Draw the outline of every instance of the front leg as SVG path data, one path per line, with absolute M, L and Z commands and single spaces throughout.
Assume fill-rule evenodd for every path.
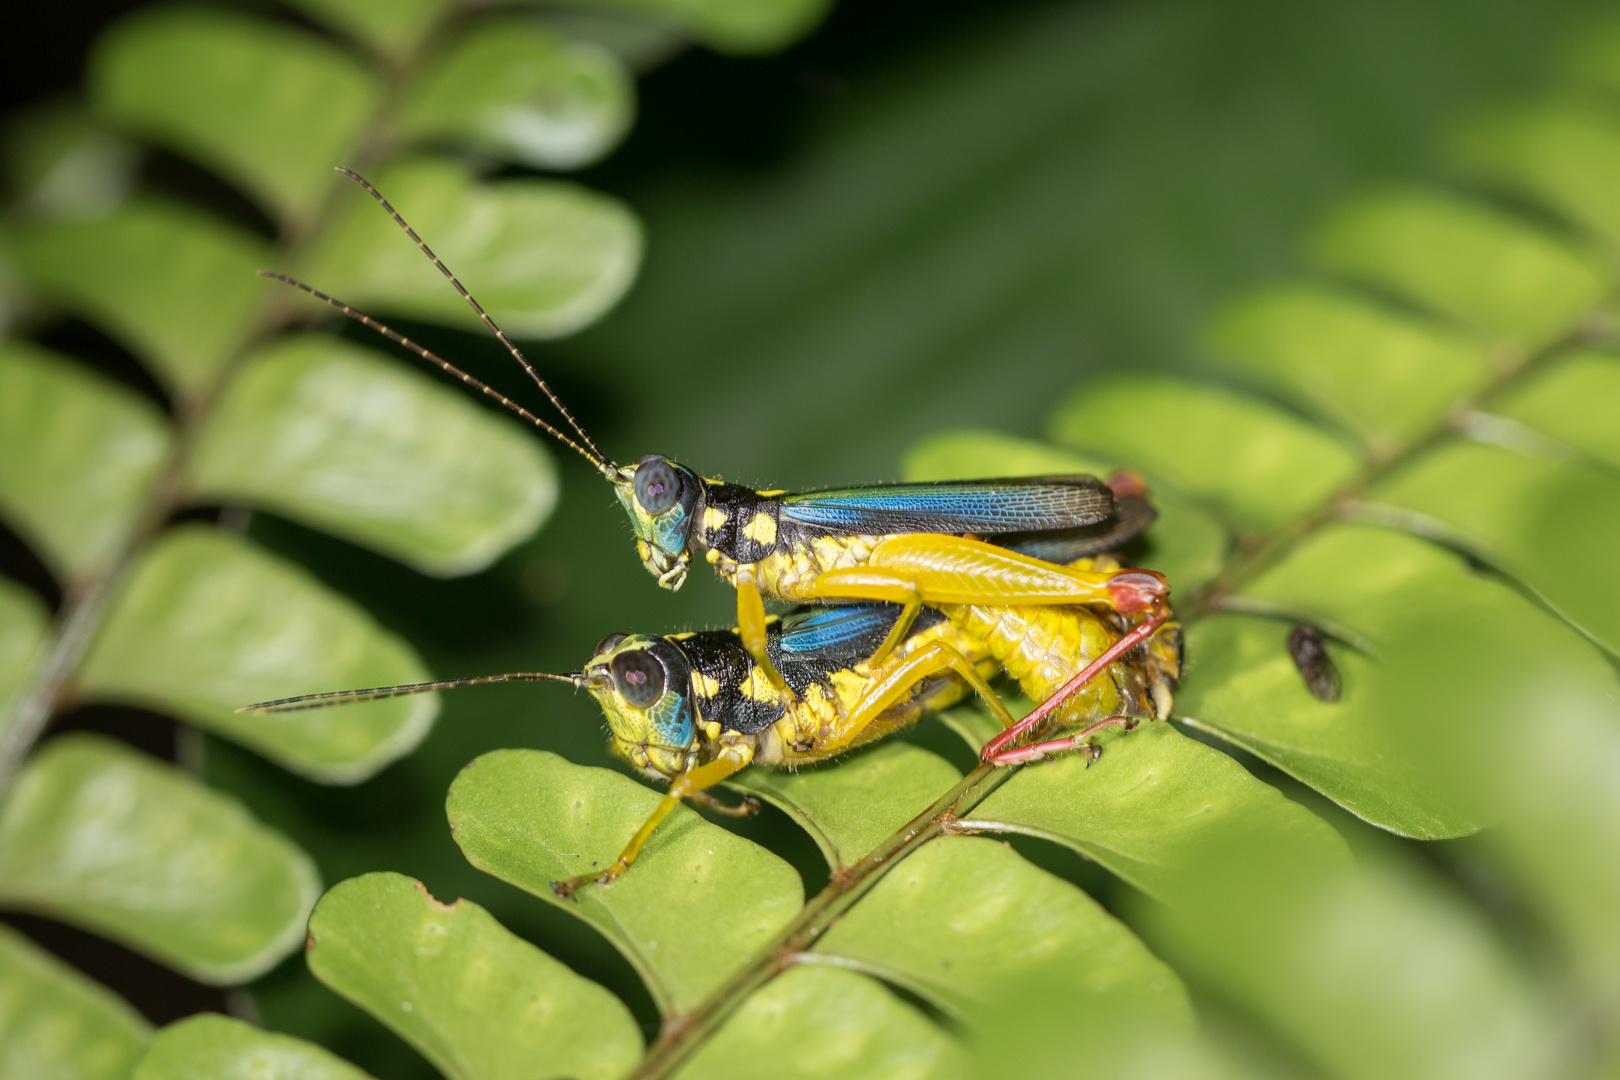
M 766 647 L 768 632 L 762 597 L 750 568 L 745 566 L 738 569 L 733 580 L 737 595 L 737 627 L 743 646 L 774 688 L 782 694 L 787 702 L 792 702 L 795 696 L 769 658 Z
M 553 890 L 560 898 L 571 899 L 581 885 L 592 883 L 606 885 L 615 880 L 627 870 L 656 829 L 684 798 L 696 795 L 732 776 L 750 763 L 755 753 L 751 744 L 734 744 L 725 747 L 717 759 L 680 775 L 672 782 L 666 795 L 630 841 L 616 861 L 603 871 L 552 883 Z

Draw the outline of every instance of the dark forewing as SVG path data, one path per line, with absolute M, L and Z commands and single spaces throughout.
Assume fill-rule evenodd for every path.
M 781 513 L 784 518 L 842 533 L 894 534 L 905 533 L 1010 533 L 1076 528 L 1104 521 L 1114 513 L 1114 495 L 1103 481 L 1088 475 L 1073 475 L 885 485 L 808 492 L 784 498 Z
M 1146 498 L 1136 495 L 1117 496 L 1115 515 L 1106 521 L 1090 526 L 1067 530 L 1034 531 L 988 537 L 990 542 L 1043 561 L 1064 564 L 1118 548 L 1137 536 L 1155 520 L 1156 512 Z

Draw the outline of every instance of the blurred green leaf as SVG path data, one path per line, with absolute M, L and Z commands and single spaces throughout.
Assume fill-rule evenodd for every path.
M 609 866 L 657 805 L 662 795 L 607 769 L 579 767 L 551 753 L 507 749 L 479 756 L 457 776 L 446 803 L 455 841 L 473 865 L 580 917 L 608 938 L 634 965 L 663 1011 L 692 1008 L 751 955 L 801 908 L 803 886 L 794 870 L 776 855 L 708 822 L 682 806 L 664 821 L 629 872 L 609 887 L 585 886 L 572 901 L 556 898 L 550 883 Z
M 12 718 L 7 704 L 28 682 L 39 660 L 50 627 L 50 616 L 43 602 L 29 589 L 4 577 L 0 577 L 0 735 Z
M 1611 404 L 1620 400 L 1620 358 L 1607 354 L 1579 351 L 1562 356 L 1492 405 L 1492 412 L 1526 425 L 1612 469 L 1620 469 L 1620 425 L 1615 424 Z
M 37 947 L 9 927 L 0 925 L 0 1076 L 10 1080 L 124 1080 L 144 1050 L 151 1027 L 127 1002 Z
M 4 148 L 5 173 L 16 201 L 13 212 L 23 219 L 31 217 L 92 219 L 113 211 L 133 188 L 140 157 L 133 145 L 104 128 L 77 102 L 55 101 L 31 109 L 7 123 Z
M 1614 539 L 1620 536 L 1620 476 L 1582 463 L 1537 457 L 1494 446 L 1458 442 L 1435 450 L 1367 494 L 1368 502 L 1412 510 L 1437 523 L 1470 550 L 1532 588 L 1563 616 L 1615 653 L 1620 654 L 1620 611 L 1613 600 L 1620 595 L 1620 562 L 1615 556 Z M 1600 413 L 1615 418 L 1616 399 L 1568 402 L 1570 412 Z
M 1079 1013 L 1093 1001 L 1121 992 L 1140 1004 L 1161 1029 L 1191 1031 L 1191 1009 L 1179 979 L 1130 932 L 1079 889 L 1031 865 L 1004 844 L 986 838 L 950 836 L 927 844 L 891 872 L 816 944 L 816 955 L 848 958 L 960 1018 L 982 1023 L 1000 999 L 1017 996 L 1030 979 L 1062 982 L 1064 999 Z
M 1504 338 L 1529 351 L 1565 334 L 1577 319 L 1608 291 L 1600 261 L 1515 218 L 1453 196 L 1423 189 L 1368 196 L 1337 211 L 1318 232 L 1313 250 L 1327 268 L 1353 276 L 1452 318 L 1490 338 Z
M 425 572 L 448 576 L 478 571 L 537 529 L 556 501 L 555 469 L 535 436 L 477 406 L 461 391 L 444 388 L 374 352 L 332 337 L 285 337 L 247 360 L 197 434 L 187 465 L 192 496 L 205 500 L 247 500 L 389 554 Z
M 1114 454 L 1153 477 L 1163 477 L 1182 490 L 1210 501 L 1242 529 L 1270 529 L 1315 507 L 1355 474 L 1358 460 L 1349 446 L 1264 403 L 1214 387 L 1156 377 L 1115 378 L 1083 388 L 1058 407 L 1050 425 L 1055 440 L 1081 449 Z M 1152 417 L 1152 425 L 1144 425 L 1142 417 Z
M 170 448 L 167 420 L 143 398 L 97 377 L 73 362 L 21 342 L 0 342 L 0 511 L 62 579 L 72 581 L 101 566 L 117 552 L 141 511 L 145 497 Z
M 1397 314 L 1353 297 L 1319 288 L 1292 286 L 1259 293 L 1225 310 L 1211 334 L 1215 345 L 1235 366 L 1298 405 L 1356 435 L 1378 457 L 1444 421 L 1457 400 L 1482 386 L 1491 373 L 1487 352 L 1476 343 L 1441 327 Z
M 794 818 L 817 842 L 833 871 L 855 862 L 921 812 L 962 777 L 951 763 L 922 749 L 899 742 L 885 742 L 839 759 L 835 764 L 795 771 L 752 768 L 734 778 L 728 786 L 754 794 L 777 806 Z
M 1462 157 L 1479 172 L 1545 204 L 1613 243 L 1620 242 L 1620 128 L 1611 112 L 1586 102 L 1570 99 L 1498 114 L 1472 127 L 1461 140 Z
M 445 0 L 290 0 L 291 4 L 314 20 L 337 28 L 374 49 L 399 61 L 404 60 L 418 47 L 423 38 L 451 5 Z
M 595 320 L 618 300 L 635 276 L 643 249 L 640 225 L 620 202 L 575 185 L 556 181 L 512 180 L 480 185 L 467 170 L 447 162 L 423 159 L 390 167 L 374 178 L 377 186 L 508 333 L 526 337 L 552 337 L 572 333 Z M 398 312 L 476 328 L 476 317 L 432 263 L 413 251 L 409 240 L 365 193 L 356 187 L 345 195 L 342 219 L 320 245 L 306 276 L 316 285 L 355 306 Z
M 22 230 L 8 240 L 11 253 L 32 285 L 96 324 L 141 356 L 171 392 L 194 392 L 209 382 L 242 343 L 267 284 L 254 275 L 269 260 L 265 246 L 256 238 L 206 213 L 163 201 L 139 198 L 107 217 L 92 222 L 47 224 Z
M 831 5 L 831 0 L 573 0 L 580 5 L 600 6 L 644 13 L 673 21 L 705 44 L 723 52 L 738 53 L 764 53 L 779 50 L 806 33 L 819 22 Z
M 417 745 L 437 715 L 437 703 L 425 694 L 327 709 L 260 715 L 235 713 L 240 706 L 295 694 L 425 681 L 431 677 L 410 648 L 345 598 L 326 589 L 303 570 L 221 530 L 193 525 L 171 530 L 146 551 L 122 581 L 73 684 L 80 696 L 133 702 L 157 708 L 249 746 L 293 770 L 326 783 L 347 783 L 362 780 Z
M 476 23 L 403 102 L 396 121 L 401 135 L 414 140 L 460 144 L 540 169 L 573 169 L 592 163 L 612 149 L 629 129 L 634 109 L 634 86 L 627 72 L 611 53 L 597 45 L 567 41 L 527 18 L 491 18 Z
M 970 819 L 996 831 L 1024 833 L 1067 845 L 1149 895 L 1164 898 L 1173 888 L 1175 871 L 1194 852 L 1217 837 L 1238 831 L 1269 837 L 1277 842 L 1332 853 L 1343 851 L 1341 843 L 1326 823 L 1257 779 L 1229 756 L 1182 735 L 1171 724 L 1150 722 L 1132 732 L 1101 740 L 1103 756 L 1088 768 L 1084 756 L 1066 756 L 1021 771 L 976 808 Z
M 754 1080 L 767 1072 L 775 1080 L 819 1080 L 830 1076 L 845 1080 L 915 1080 L 955 1078 L 963 1074 L 962 1052 L 954 1040 L 875 980 L 847 971 L 821 966 L 801 966 L 789 970 L 749 997 L 713 1037 L 701 1045 L 676 1076 L 682 1080 Z
M 89 67 L 90 94 L 97 107 L 116 120 L 210 167 L 257 197 L 280 218 L 296 222 L 309 217 L 334 184 L 331 169 L 347 161 L 361 130 L 376 107 L 379 92 L 376 77 L 340 49 L 308 33 L 284 24 L 223 11 L 197 8 L 168 8 L 138 13 L 100 37 Z
M 266 1031 L 245 1022 L 213 1013 L 202 1013 L 177 1022 L 159 1030 L 131 1076 L 131 1080 L 367 1080 L 367 1074 L 315 1044 L 286 1035 Z
M 1110 468 L 1098 461 L 1049 445 L 995 433 L 966 430 L 940 433 L 913 446 L 902 463 L 902 474 L 906 480 L 936 480 L 1078 472 L 1106 476 Z M 1183 591 L 1214 577 L 1221 567 L 1229 542 L 1225 528 L 1210 514 L 1179 492 L 1156 483 L 1150 498 L 1159 516 L 1146 534 L 1148 549 L 1142 560 L 1166 575 L 1175 589 Z
M 256 822 L 235 799 L 205 787 L 180 770 L 141 755 L 119 742 L 96 735 L 59 736 L 35 754 L 14 779 L 0 808 L 0 904 L 39 912 L 104 934 L 206 983 L 236 983 L 259 975 L 294 950 L 303 937 L 305 919 L 321 888 L 312 861 L 285 837 Z
M 1258 843 L 1251 837 L 1226 837 L 1188 854 L 1180 869 L 1184 902 L 1140 908 L 1137 923 L 1148 927 L 1154 946 L 1257 1013 L 1268 1025 L 1292 1039 L 1325 1074 L 1355 1080 L 1395 1077 L 1518 1078 L 1543 1074 L 1554 1025 L 1550 1013 L 1482 917 L 1411 865 L 1363 856 L 1363 867 L 1298 859 L 1291 849 Z
M 311 917 L 307 958 L 311 971 L 328 986 L 375 1016 L 416 1048 L 452 1080 L 534 1080 L 569 1077 L 584 1080 L 607 1080 L 622 1075 L 638 1059 L 643 1041 L 629 1010 L 605 989 L 581 977 L 501 926 L 484 908 L 463 899 L 448 905 L 436 901 L 421 884 L 396 873 L 373 873 L 339 883 L 323 896 Z

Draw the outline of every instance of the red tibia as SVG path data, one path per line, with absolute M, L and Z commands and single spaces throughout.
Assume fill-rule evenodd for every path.
M 1089 726 L 1081 732 L 1064 738 L 999 752 L 988 760 L 995 765 L 1019 764 L 1039 760 L 1049 755 L 1084 748 L 1088 757 L 1088 765 L 1100 756 L 1100 750 L 1086 739 L 1088 735 L 1106 726 L 1118 724 L 1128 731 L 1134 729 L 1138 723 L 1135 718 L 1120 716 L 1111 716 Z
M 1132 496 L 1147 497 L 1148 491 L 1146 481 L 1137 473 L 1131 470 L 1122 468 L 1114 471 L 1109 477 L 1108 484 L 1113 493 L 1117 497 Z
M 1160 616 L 1142 623 L 1123 636 L 1084 669 L 1069 680 L 1054 694 L 1012 727 L 1005 730 L 981 749 L 981 761 L 994 761 L 1009 744 L 1044 721 L 1047 717 L 1117 659 L 1149 637 L 1167 620 L 1168 616 Z M 1087 733 L 1102 724 L 1113 722 L 1116 718 L 1110 718 L 1086 729 Z

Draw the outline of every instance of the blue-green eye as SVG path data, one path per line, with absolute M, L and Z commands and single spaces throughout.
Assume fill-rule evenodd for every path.
M 636 500 L 645 512 L 657 516 L 676 504 L 681 494 L 681 479 L 678 472 L 666 458 L 649 455 L 638 464 L 634 484 Z
M 609 669 L 618 693 L 629 704 L 637 708 L 645 708 L 657 702 L 663 695 L 665 687 L 665 675 L 662 664 L 654 657 L 643 649 L 619 654 L 610 662 Z

